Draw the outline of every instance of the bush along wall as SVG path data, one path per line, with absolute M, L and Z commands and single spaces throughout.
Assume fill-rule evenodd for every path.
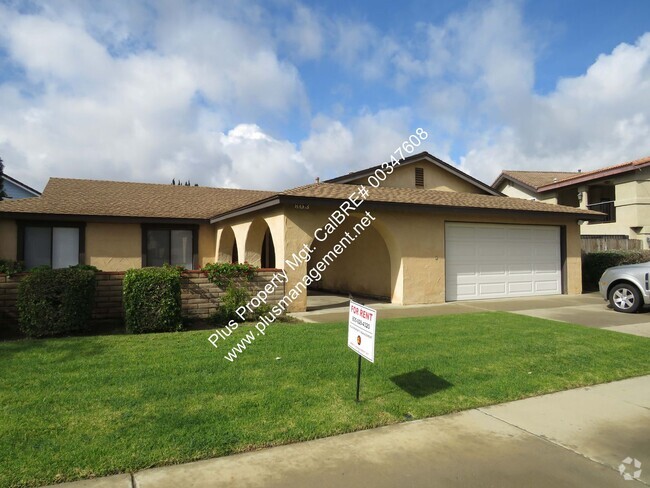
M 650 261 L 650 251 L 628 250 L 614 250 L 589 253 L 582 254 L 582 267 L 583 289 L 586 291 L 593 291 L 598 289 L 598 282 L 604 271 L 608 268 L 621 265 L 644 263 Z
M 254 277 L 259 268 L 247 263 L 211 263 L 206 265 L 202 269 L 210 282 L 225 290 L 225 294 L 221 298 L 217 311 L 212 317 L 212 321 L 216 327 L 220 327 L 224 326 L 231 320 L 241 320 L 235 311 L 241 306 L 245 306 L 249 302 L 251 295 L 248 284 Z M 269 307 L 262 305 L 260 310 L 256 310 L 256 313 L 247 315 L 246 320 L 254 320 L 259 317 L 259 314 L 266 311 Z
M 126 331 L 133 333 L 176 331 L 182 329 L 181 304 L 181 269 L 174 267 L 167 266 L 160 268 L 129 269 L 125 274 L 123 282 L 123 303 L 125 314 Z
M 90 270 L 69 268 L 65 269 L 56 269 L 43 268 L 33 270 L 21 281 L 18 290 L 17 306 L 19 315 L 20 330 L 29 337 L 39 337 L 61 335 L 85 330 L 89 327 L 93 306 L 96 286 L 95 273 Z

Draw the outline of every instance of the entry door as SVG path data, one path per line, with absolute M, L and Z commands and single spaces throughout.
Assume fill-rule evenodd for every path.
M 562 294 L 560 227 L 554 226 L 512 225 L 467 223 L 446 223 L 445 230 L 446 301 L 451 301 L 526 296 Z

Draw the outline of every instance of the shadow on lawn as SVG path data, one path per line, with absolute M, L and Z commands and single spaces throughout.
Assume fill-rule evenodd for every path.
M 426 368 L 425 368 L 394 376 L 390 378 L 395 385 L 412 396 L 417 398 L 421 398 L 449 388 L 453 386 L 453 384 L 444 379 L 434 374 Z

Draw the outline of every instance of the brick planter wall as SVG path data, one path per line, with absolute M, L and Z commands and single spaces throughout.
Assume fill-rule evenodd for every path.
M 216 311 L 224 290 L 209 282 L 205 274 L 200 271 L 185 271 L 181 278 L 181 295 L 183 316 L 192 319 L 206 319 Z M 100 272 L 96 274 L 97 286 L 92 318 L 96 321 L 121 321 L 123 317 L 122 298 L 122 283 L 125 272 Z M 18 284 L 26 274 L 21 274 L 9 277 L 0 273 L 0 330 L 6 325 L 15 325 L 18 321 L 16 303 L 18 292 Z M 252 296 L 264 288 L 278 270 L 270 269 L 264 269 L 258 271 L 248 284 L 248 288 Z M 267 304 L 277 304 L 284 294 L 284 284 L 269 297 Z

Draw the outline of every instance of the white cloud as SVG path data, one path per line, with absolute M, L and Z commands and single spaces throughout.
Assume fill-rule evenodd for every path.
M 91 0 L 62 0 L 53 7 L 44 2 L 27 15 L 0 4 L 0 68 L 7 72 L 0 83 L 0 152 L 7 165 L 7 172 L 38 187 L 51 175 L 166 182 L 174 178 L 203 184 L 280 189 L 313 181 L 315 175 L 325 179 L 384 161 L 420 122 L 431 135 L 423 148 L 451 163 L 450 154 L 458 154 L 462 168 L 489 182 L 502 168 L 558 169 L 593 168 L 650 154 L 650 33 L 599 57 L 582 76 L 561 79 L 548 95 L 535 93 L 536 54 L 540 44 L 522 16 L 522 2 L 505 0 L 476 3 L 436 24 L 419 22 L 406 32 L 385 33 L 372 23 L 333 16 L 295 2 L 280 2 L 284 15 L 274 16 L 262 3 L 197 1 L 191 3 L 114 1 L 107 7 Z M 328 112 L 321 107 L 314 118 L 299 68 L 309 64 L 309 80 L 323 73 L 308 95 L 318 98 L 320 89 L 343 94 Z M 371 86 L 378 106 L 364 107 L 358 99 L 359 90 Z M 345 68 L 345 76 L 328 78 L 334 62 Z M 284 139 L 277 126 L 308 134 Z
M 555 90 L 544 97 L 529 93 L 529 100 L 522 108 L 521 113 L 509 114 L 504 127 L 493 134 L 485 133 L 473 143 L 473 148 L 463 160 L 463 167 L 489 180 L 502 168 L 551 169 L 590 169 L 623 162 L 650 154 L 650 33 L 644 35 L 633 45 L 623 43 L 616 47 L 611 54 L 599 56 L 584 75 L 560 80 Z

